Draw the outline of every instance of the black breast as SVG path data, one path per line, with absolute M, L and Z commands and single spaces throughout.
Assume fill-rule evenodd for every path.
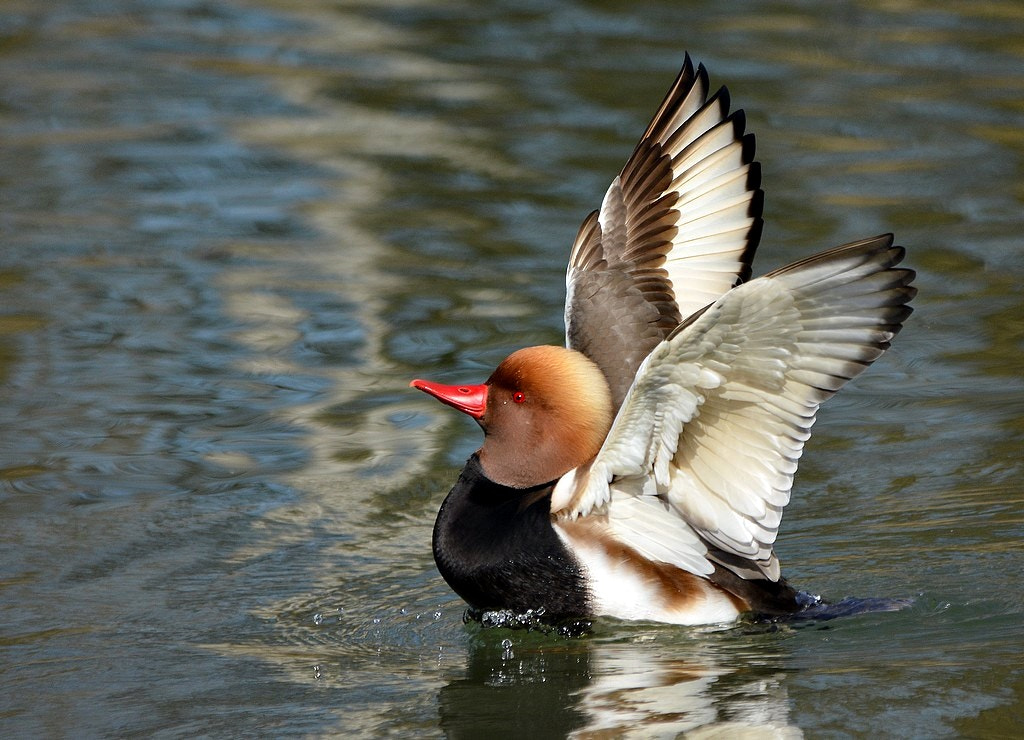
M 521 614 L 529 610 L 544 609 L 545 619 L 554 621 L 571 618 L 583 618 L 590 615 L 586 585 L 578 563 L 555 533 L 550 520 L 550 499 L 553 483 L 529 489 L 516 489 L 497 484 L 485 477 L 475 453 L 468 461 L 458 481 L 441 506 L 433 531 L 433 552 L 439 571 L 451 587 L 475 609 L 486 611 L 506 609 Z

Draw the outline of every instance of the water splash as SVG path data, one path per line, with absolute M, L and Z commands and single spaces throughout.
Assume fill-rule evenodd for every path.
M 590 633 L 593 621 L 582 619 L 572 619 L 561 621 L 553 621 L 545 619 L 546 613 L 545 608 L 529 609 L 521 613 L 510 610 L 500 610 L 488 611 L 469 608 L 464 612 L 463 623 L 478 622 L 483 628 L 501 628 L 519 630 L 536 631 L 545 634 L 557 634 L 567 637 L 580 637 Z

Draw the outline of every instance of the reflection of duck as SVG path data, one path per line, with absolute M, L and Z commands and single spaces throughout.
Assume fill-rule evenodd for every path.
M 485 631 L 472 640 L 466 670 L 439 691 L 440 724 L 447 737 L 513 736 L 592 737 L 675 737 L 684 732 L 717 737 L 799 737 L 801 732 L 790 724 L 784 654 L 779 654 L 780 642 L 771 635 L 747 636 L 738 643 L 716 639 L 714 635 L 687 634 L 684 640 L 646 628 L 636 640 L 592 639 L 553 642 L 548 638 L 518 633 L 514 640 L 499 641 L 495 635 L 510 634 Z M 756 661 L 747 657 L 752 641 L 757 642 Z
M 567 274 L 567 348 L 531 347 L 509 355 L 484 384 L 448 386 L 418 379 L 411 384 L 477 419 L 486 436 L 442 506 L 434 531 L 434 555 L 441 573 L 458 594 L 477 609 L 544 610 L 548 619 L 602 615 L 692 624 L 733 620 L 741 612 L 787 613 L 799 610 L 795 592 L 781 577 L 773 545 L 800 455 L 820 404 L 882 354 L 910 311 L 912 271 L 894 268 L 904 255 L 887 235 L 836 248 L 745 283 L 761 229 L 762 197 L 752 135 L 745 135 L 742 111 L 729 114 L 725 88 L 708 98 L 708 74 L 688 59 L 628 163 L 609 188 L 601 207 L 585 220 L 573 247 Z

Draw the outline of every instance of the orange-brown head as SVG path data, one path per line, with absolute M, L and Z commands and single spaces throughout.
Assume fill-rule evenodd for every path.
M 519 350 L 506 358 L 483 385 L 447 386 L 416 379 L 411 385 L 474 417 L 485 431 L 485 440 L 479 454 L 482 467 L 488 478 L 503 485 L 524 488 L 555 480 L 570 470 L 591 460 L 598 453 L 612 422 L 612 404 L 609 386 L 599 368 L 581 353 L 557 346 L 537 346 Z

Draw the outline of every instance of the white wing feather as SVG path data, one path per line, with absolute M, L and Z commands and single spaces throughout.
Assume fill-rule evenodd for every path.
M 551 509 L 562 519 L 591 514 L 606 515 L 615 537 L 640 552 L 698 574 L 711 573 L 709 553 L 741 575 L 779 579 L 779 566 L 772 549 L 801 454 L 820 404 L 879 356 L 911 310 L 905 305 L 915 292 L 907 286 L 912 272 L 892 268 L 902 257 L 902 249 L 891 247 L 891 237 L 881 237 L 832 250 L 732 289 L 658 345 L 643 362 L 599 454 L 591 464 L 570 472 L 557 483 Z

